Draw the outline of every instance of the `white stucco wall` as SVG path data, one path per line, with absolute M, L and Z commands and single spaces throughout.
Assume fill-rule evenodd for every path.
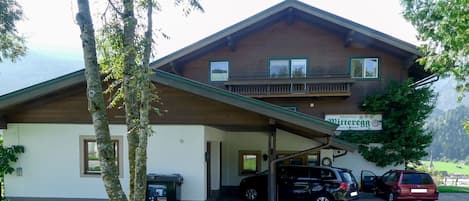
M 357 151 L 353 152 L 349 152 L 344 156 L 336 158 L 334 160 L 333 164 L 337 167 L 343 167 L 349 169 L 351 169 L 359 183 L 360 181 L 360 177 L 362 169 L 363 170 L 368 170 L 373 172 L 377 175 L 379 176 L 391 169 L 404 169 L 404 165 L 393 166 L 381 167 L 376 166 L 375 163 L 370 162 L 363 158 Z
M 105 198 L 106 196 L 102 182 L 100 178 L 80 177 L 79 135 L 93 135 L 93 127 L 89 125 L 67 124 L 9 124 L 4 133 L 4 144 L 9 145 L 19 144 L 25 146 L 25 153 L 20 155 L 19 160 L 14 166 L 23 168 L 23 176 L 7 175 L 5 179 L 6 187 L 6 195 L 12 197 L 50 197 L 73 198 Z M 148 158 L 148 173 L 166 174 L 179 173 L 184 177 L 184 182 L 181 188 L 182 200 L 205 200 L 205 186 L 199 183 L 205 179 L 204 156 L 205 147 L 204 140 L 204 126 L 193 126 L 170 125 L 166 126 L 154 126 L 153 129 L 156 133 L 149 139 Z M 128 193 L 128 167 L 127 142 L 124 136 L 123 148 L 124 168 L 124 174 L 121 181 L 124 188 Z M 111 135 L 125 136 L 126 130 L 124 125 L 111 125 Z

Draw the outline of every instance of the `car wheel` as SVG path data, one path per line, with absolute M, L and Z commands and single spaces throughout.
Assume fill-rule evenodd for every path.
M 259 196 L 259 195 L 258 191 L 254 188 L 253 187 L 249 187 L 245 189 L 244 194 L 244 198 L 249 201 L 254 201 L 258 200 Z
M 316 201 L 334 201 L 334 199 L 330 196 L 324 193 L 322 193 L 316 196 L 313 196 L 315 197 L 311 200 Z

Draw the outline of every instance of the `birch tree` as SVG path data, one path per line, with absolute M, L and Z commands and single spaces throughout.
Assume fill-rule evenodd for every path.
M 16 28 L 16 23 L 23 18 L 23 12 L 21 6 L 14 0 L 1 0 L 0 3 L 0 61 L 1 63 L 4 59 L 8 59 L 14 62 L 21 56 L 25 56 L 26 50 L 25 41 L 23 36 L 19 34 Z
M 106 9 L 102 15 L 103 25 L 96 40 L 89 8 L 89 2 L 85 0 L 77 0 L 79 4 L 79 12 L 77 16 L 77 20 L 81 30 L 86 70 L 86 77 L 89 91 L 91 87 L 94 94 L 99 93 L 98 101 L 88 93 L 89 109 L 92 116 L 97 138 L 110 139 L 108 123 L 105 112 L 104 93 L 102 89 L 96 87 L 97 83 L 101 86 L 99 74 L 100 69 L 105 76 L 106 83 L 111 83 L 105 92 L 109 93 L 112 98 L 109 106 L 115 107 L 123 103 L 126 119 L 129 148 L 129 172 L 130 176 L 129 186 L 130 190 L 128 200 L 144 200 L 146 195 L 146 176 L 147 140 L 151 132 L 149 116 L 152 110 L 159 114 L 159 108 L 153 107 L 151 103 L 158 101 L 158 97 L 155 93 L 155 88 L 150 78 L 152 72 L 149 65 L 153 50 L 153 8 L 160 8 L 157 3 L 152 0 L 124 0 L 120 1 L 114 0 L 108 0 Z M 108 147 L 112 145 L 111 141 L 103 140 L 97 140 L 102 169 L 102 177 L 110 200 L 127 200 L 118 179 L 118 170 L 113 168 L 107 161 L 105 157 L 101 158 L 101 151 L 106 151 L 99 146 Z M 183 11 L 187 15 L 194 9 L 204 11 L 197 0 L 175 0 L 175 5 L 183 5 Z M 100 117 L 101 121 L 95 121 L 95 116 Z

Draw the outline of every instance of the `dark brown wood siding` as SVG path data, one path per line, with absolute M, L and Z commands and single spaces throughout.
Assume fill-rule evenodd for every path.
M 268 125 L 268 119 L 264 116 L 229 105 L 179 90 L 161 85 L 158 85 L 162 103 L 161 108 L 168 112 L 163 112 L 163 116 L 159 117 L 153 113 L 151 119 L 153 124 L 200 124 L 232 129 L 243 129 L 263 128 Z M 42 98 L 18 107 L 14 111 L 10 111 L 7 117 L 9 123 L 91 123 L 91 119 L 87 109 L 87 102 L 84 86 L 77 86 L 77 88 L 70 89 L 67 96 L 57 94 Z M 110 122 L 114 124 L 124 124 L 124 115 L 122 110 L 114 109 L 110 109 L 109 114 Z
M 407 70 L 403 68 L 401 59 L 384 51 L 367 47 L 367 44 L 353 44 L 348 47 L 344 47 L 344 36 L 319 27 L 314 26 L 298 19 L 291 26 L 284 21 L 278 22 L 259 31 L 253 33 L 243 38 L 236 40 L 236 50 L 232 51 L 228 46 L 219 48 L 177 67 L 182 75 L 188 78 L 223 88 L 223 83 L 209 81 L 209 61 L 226 60 L 230 62 L 229 73 L 231 77 L 240 76 L 268 76 L 268 64 L 270 59 L 279 58 L 308 58 L 308 66 L 307 73 L 314 75 L 350 75 L 349 62 L 352 57 L 378 57 L 380 61 L 379 80 L 356 80 L 351 89 L 353 95 L 344 99 L 328 98 L 328 97 L 312 99 L 325 104 L 319 104 L 314 109 L 306 108 L 299 110 L 316 116 L 320 113 L 328 112 L 339 113 L 359 113 L 358 104 L 362 102 L 365 96 L 373 93 L 382 92 L 390 80 L 401 81 L 407 78 Z M 296 101 L 299 99 L 283 98 L 271 102 L 269 98 L 264 100 L 281 105 Z M 330 108 L 325 106 L 337 103 Z

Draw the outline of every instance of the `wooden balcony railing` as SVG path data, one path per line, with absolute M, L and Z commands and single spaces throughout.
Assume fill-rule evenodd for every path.
M 232 79 L 224 83 L 228 90 L 235 93 L 252 97 L 309 97 L 332 96 L 351 96 L 351 86 L 353 83 L 353 79 L 346 77 L 309 77 L 307 78 L 284 78 L 280 79 L 276 78 L 258 78 L 250 79 L 246 78 L 240 79 Z

